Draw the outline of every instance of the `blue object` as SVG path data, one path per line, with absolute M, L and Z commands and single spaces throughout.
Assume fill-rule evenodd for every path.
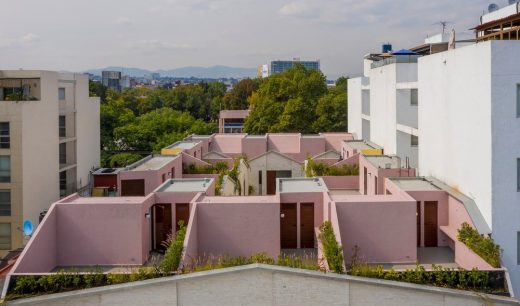
M 393 53 L 393 55 L 417 55 L 417 53 L 413 51 L 405 49 L 403 49 Z
M 392 45 L 388 43 L 384 44 L 383 43 L 382 49 L 382 53 L 390 53 L 392 50 Z
M 33 232 L 33 224 L 31 220 L 24 220 L 23 225 L 23 232 L 25 236 L 31 236 Z

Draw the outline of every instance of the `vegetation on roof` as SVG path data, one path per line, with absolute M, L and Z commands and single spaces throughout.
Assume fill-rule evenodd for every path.
M 305 169 L 305 173 L 307 177 L 333 176 L 359 176 L 359 165 L 357 164 L 352 165 L 346 164 L 339 166 L 334 166 L 323 163 L 315 162 L 310 156 L 307 160 Z
M 477 230 L 472 227 L 467 223 L 463 223 L 461 228 L 458 231 L 457 239 L 466 245 L 470 249 L 478 255 L 493 267 L 496 268 L 500 268 L 501 251 L 500 246 L 496 244 L 492 238 L 483 236 L 479 234 Z

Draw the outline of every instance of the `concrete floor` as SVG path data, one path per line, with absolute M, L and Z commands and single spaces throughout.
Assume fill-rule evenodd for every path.
M 437 247 L 435 248 L 418 248 L 417 251 L 418 260 L 419 264 L 423 266 L 427 270 L 432 270 L 432 264 L 446 268 L 457 268 L 460 266 L 455 263 L 455 259 L 454 252 L 448 247 Z M 383 265 L 387 268 L 393 268 L 396 270 L 400 270 L 413 269 L 417 266 L 414 264 L 396 264 L 394 265 L 390 264 L 388 265 Z

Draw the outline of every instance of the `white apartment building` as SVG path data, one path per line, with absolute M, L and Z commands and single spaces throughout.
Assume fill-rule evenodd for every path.
M 520 294 L 520 59 L 520 4 L 514 3 L 500 10 L 482 16 L 480 24 L 476 29 L 477 43 L 469 44 L 457 44 L 456 48 L 419 57 L 416 64 L 389 63 L 385 65 L 366 70 L 364 77 L 349 81 L 349 131 L 383 146 L 386 153 L 407 156 L 406 143 L 399 141 L 400 132 L 417 137 L 418 146 L 410 157 L 412 166 L 417 165 L 420 176 L 434 176 L 471 197 L 475 202 L 488 224 L 490 235 L 503 249 L 502 264 L 507 267 L 515 292 Z M 417 105 L 412 112 L 410 95 L 403 93 L 409 90 L 417 90 Z M 412 137 L 410 144 L 415 144 Z
M 68 74 L 46 71 L 28 71 L 22 70 L 12 71 L 0 70 L 0 255 L 4 255 L 9 250 L 24 246 L 25 241 L 22 226 L 24 220 L 31 220 L 37 227 L 40 214 L 61 197 L 65 196 L 88 184 L 90 175 L 89 171 L 94 167 L 99 167 L 100 151 L 100 109 L 99 98 L 89 97 L 88 76 L 79 74 Z

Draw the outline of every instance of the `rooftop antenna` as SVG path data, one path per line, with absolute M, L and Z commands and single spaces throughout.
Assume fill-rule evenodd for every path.
M 442 34 L 445 34 L 446 32 L 447 27 L 449 24 L 453 24 L 453 22 L 447 21 L 441 21 L 437 22 L 431 25 L 441 25 L 442 27 Z

